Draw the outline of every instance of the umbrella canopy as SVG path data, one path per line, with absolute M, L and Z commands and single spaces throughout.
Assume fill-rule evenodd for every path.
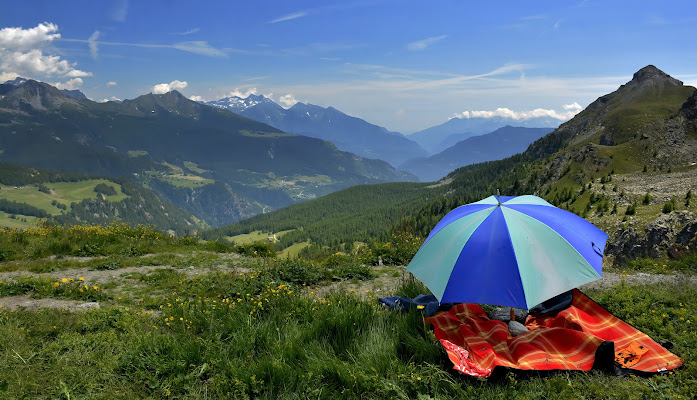
M 539 197 L 528 195 L 519 197 L 494 196 L 453 209 L 436 225 L 407 268 L 431 290 L 441 303 L 470 302 L 528 309 L 561 293 L 601 278 L 603 252 L 608 235 L 581 217 L 553 206 Z

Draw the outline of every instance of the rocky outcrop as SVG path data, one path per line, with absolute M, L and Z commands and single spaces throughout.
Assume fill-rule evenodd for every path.
M 690 251 L 694 251 L 697 246 L 697 220 L 692 212 L 680 211 L 662 215 L 646 226 L 643 230 L 636 227 L 623 228 L 615 232 L 613 240 L 608 241 L 605 254 L 614 258 L 616 264 L 630 260 L 645 257 L 655 258 L 664 257 L 678 257 Z

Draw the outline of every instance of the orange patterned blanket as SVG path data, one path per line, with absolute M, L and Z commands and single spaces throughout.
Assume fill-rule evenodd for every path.
M 510 337 L 508 326 L 503 322 L 489 319 L 484 311 L 478 305 L 466 303 L 455 305 L 448 311 L 440 312 L 425 321 L 433 324 L 436 336 L 444 347 L 456 370 L 468 375 L 485 378 L 490 376 L 496 366 L 500 366 L 523 370 L 590 370 L 596 362 L 596 353 L 603 342 L 614 342 L 616 365 L 622 368 L 647 373 L 661 372 L 681 367 L 683 361 L 640 331 L 616 317 L 579 291 L 575 289 L 571 306 L 555 315 L 534 317 L 530 315 L 525 324 L 530 331 L 516 337 Z

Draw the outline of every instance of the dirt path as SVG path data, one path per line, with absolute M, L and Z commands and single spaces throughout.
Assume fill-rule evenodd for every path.
M 353 282 L 338 282 L 316 288 L 309 288 L 305 290 L 319 296 L 325 296 L 332 293 L 353 293 L 366 300 L 394 295 L 406 275 L 404 267 L 383 267 L 375 270 L 377 277 L 373 280 Z M 0 281 L 7 281 L 23 275 L 48 276 L 55 279 L 69 278 L 78 279 L 84 277 L 86 284 L 117 282 L 117 288 L 137 282 L 127 280 L 124 276 L 131 273 L 141 273 L 146 274 L 156 270 L 174 268 L 168 265 L 154 266 L 127 267 L 114 270 L 90 270 L 86 268 L 78 268 L 46 273 L 29 273 L 25 271 L 16 271 L 0 273 Z M 628 285 L 638 285 L 668 282 L 683 282 L 697 286 L 697 275 L 677 273 L 671 275 L 640 273 L 626 274 L 610 272 L 605 272 L 601 280 L 582 286 L 581 289 L 588 289 L 607 290 L 623 282 Z M 35 299 L 25 295 L 0 297 L 0 308 L 11 309 L 24 308 L 28 309 L 51 308 L 72 311 L 98 308 L 100 304 L 77 301 L 47 298 Z M 192 266 L 178 270 L 186 273 L 189 278 L 217 271 L 234 272 L 249 272 L 245 268 L 222 266 L 199 268 Z

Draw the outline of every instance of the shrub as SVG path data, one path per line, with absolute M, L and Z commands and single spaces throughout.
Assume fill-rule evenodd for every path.
M 94 188 L 94 192 L 106 195 L 107 196 L 112 196 L 117 194 L 117 193 L 113 186 L 105 184 L 106 183 L 99 183 L 101 184 L 97 184 Z
M 667 214 L 673 211 L 674 210 L 674 206 L 672 202 L 671 203 L 670 201 L 665 203 L 662 209 L 662 213 Z
M 628 204 L 626 211 L 625 210 L 625 215 L 635 215 L 636 213 L 636 207 L 634 204 L 630 204 L 629 206 Z
M 381 259 L 384 264 L 401 265 L 407 264 L 411 260 L 418 250 L 423 242 L 423 238 L 411 233 L 402 231 L 393 234 L 391 240 L 387 242 L 375 242 L 369 246 L 368 250 L 361 256 L 363 262 L 370 265 L 378 265 Z
M 648 205 L 651 203 L 652 199 L 652 197 L 649 192 L 647 192 L 644 197 L 642 201 L 643 206 L 644 205 Z
M 234 251 L 240 254 L 249 256 L 258 257 L 276 257 L 276 251 L 271 243 L 267 242 L 260 241 L 239 245 L 234 245 Z

